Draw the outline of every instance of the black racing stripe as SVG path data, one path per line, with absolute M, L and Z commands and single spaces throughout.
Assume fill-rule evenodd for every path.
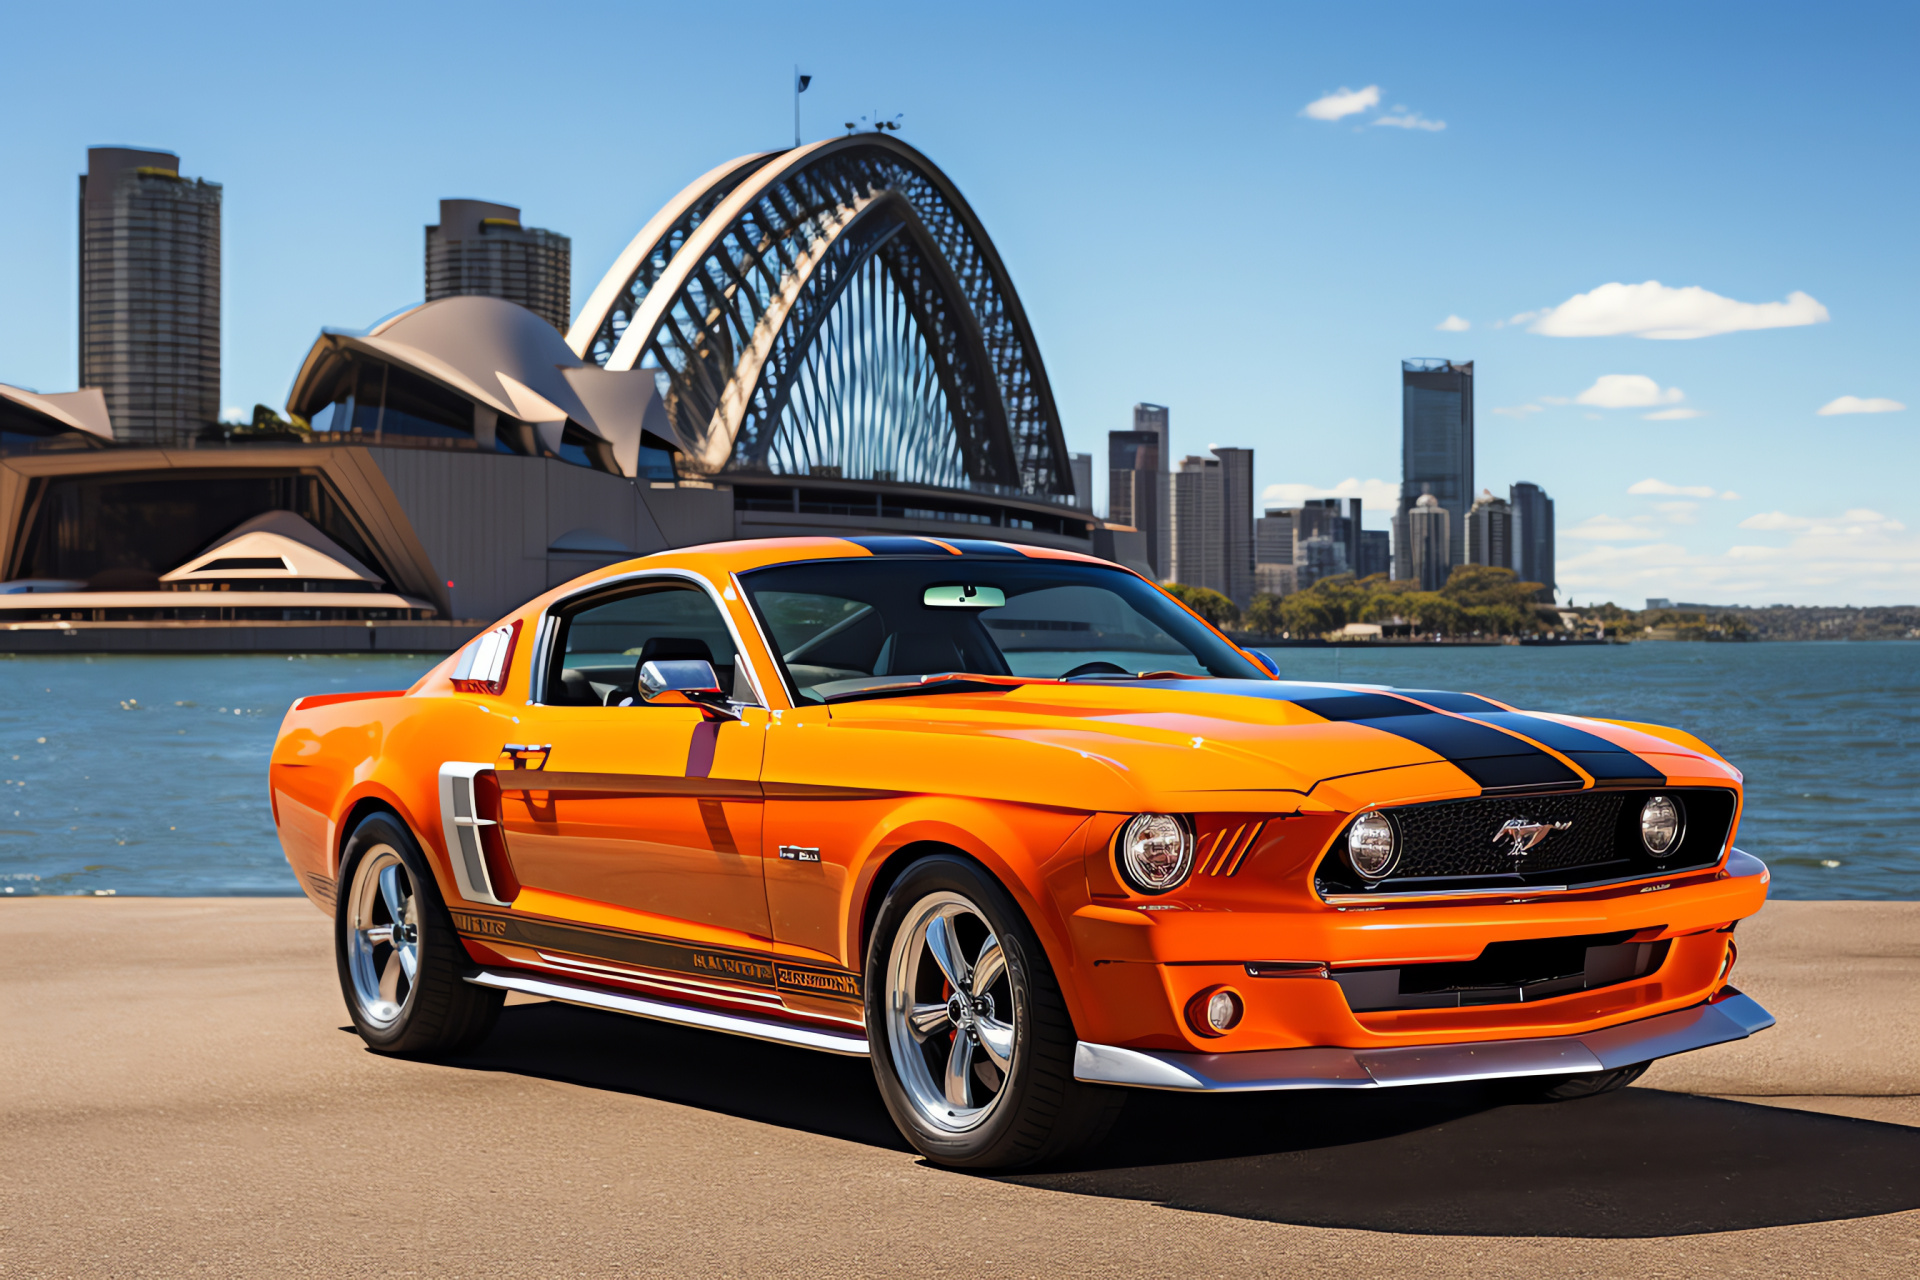
M 1414 699 L 1440 710 L 1459 713 L 1476 714 L 1482 712 L 1499 712 L 1503 709 L 1497 704 L 1474 695 L 1446 691 L 1396 688 L 1395 692 Z
M 873 536 L 848 538 L 844 540 L 869 550 L 875 556 L 943 556 L 952 555 L 946 549 L 929 540 L 916 537 Z
M 1339 696 L 1296 699 L 1297 705 L 1326 719 L 1360 724 L 1410 740 L 1438 754 L 1485 789 L 1582 786 L 1582 777 L 1553 756 L 1533 744 L 1477 722 L 1443 715 L 1383 694 L 1351 693 Z
M 1559 722 L 1516 712 L 1469 712 L 1474 719 L 1512 730 L 1566 755 L 1598 780 L 1615 781 L 1648 781 L 1664 783 L 1665 775 L 1632 752 L 1585 730 Z
M 1454 765 L 1485 790 L 1532 788 L 1554 789 L 1584 786 L 1582 777 L 1539 746 L 1475 721 L 1444 715 L 1416 703 L 1381 692 L 1275 681 L 1209 679 L 1186 681 L 1146 681 L 1134 686 L 1203 693 L 1224 694 L 1288 701 L 1328 720 L 1365 725 L 1419 743 Z M 1469 696 L 1420 691 L 1407 694 L 1418 699 L 1433 696 L 1469 700 L 1476 708 L 1494 705 Z
M 1023 553 L 1005 544 L 983 539 L 949 538 L 940 539 L 968 556 L 980 556 L 990 558 L 1023 560 L 1029 558 Z

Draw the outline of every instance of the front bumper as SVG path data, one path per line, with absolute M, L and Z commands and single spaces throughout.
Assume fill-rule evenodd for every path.
M 1084 1082 L 1168 1090 L 1230 1092 L 1325 1088 L 1376 1088 L 1609 1070 L 1744 1038 L 1774 1025 L 1775 1019 L 1752 999 L 1727 987 L 1721 997 L 1705 1004 L 1574 1036 L 1353 1050 L 1321 1047 L 1210 1054 L 1131 1049 L 1081 1041 L 1075 1052 L 1075 1078 Z

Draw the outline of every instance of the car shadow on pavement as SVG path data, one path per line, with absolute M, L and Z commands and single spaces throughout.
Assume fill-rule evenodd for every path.
M 1004 1176 L 1002 1181 L 1076 1193 L 1155 1202 L 1168 1207 L 1296 1224 L 1416 1234 L 1641 1238 L 1719 1232 L 1862 1217 L 1920 1208 L 1920 1129 L 1640 1088 L 1568 1103 L 1515 1103 L 1497 1086 L 1456 1085 L 1374 1091 L 1197 1097 L 1153 1092 L 1134 1096 L 1111 1135 L 1075 1169 Z
M 669 1101 L 752 1120 L 898 1150 L 908 1150 L 879 1098 L 868 1061 L 653 1022 L 618 1014 L 551 1002 L 508 1005 L 491 1035 L 471 1052 L 442 1060 L 447 1066 L 511 1073 Z
M 1417 1234 L 1628 1238 L 1696 1234 L 1855 1218 L 1920 1208 L 1920 1129 L 1638 1088 L 1586 1100 L 1553 1104 L 1514 1103 L 1511 1091 L 1492 1084 L 1212 1097 L 1137 1091 L 1105 1142 L 1072 1167 L 997 1176 L 1004 1183 L 1285 1223 Z M 510 1005 L 488 1041 L 445 1065 L 534 1077 L 661 1100 L 896 1151 L 907 1149 L 880 1100 L 867 1062 L 553 1003 Z

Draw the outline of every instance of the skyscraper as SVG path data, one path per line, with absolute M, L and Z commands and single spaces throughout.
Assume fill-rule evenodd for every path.
M 1435 591 L 1444 586 L 1451 572 L 1451 516 L 1432 494 L 1422 494 L 1405 515 L 1407 567 L 1403 576 L 1418 579 L 1422 590 Z
M 1246 448 L 1219 447 L 1211 450 L 1220 463 L 1221 503 L 1221 534 L 1224 586 L 1218 588 L 1244 610 L 1250 605 L 1254 592 L 1254 450 Z
M 1554 502 L 1540 486 L 1525 481 L 1511 485 L 1509 501 L 1513 510 L 1515 555 L 1513 565 L 1522 581 L 1538 582 L 1550 590 L 1556 590 Z
M 1254 573 L 1254 593 L 1281 596 L 1293 593 L 1297 584 L 1293 564 L 1294 551 L 1293 540 L 1296 508 L 1269 508 L 1254 523 L 1255 564 Z
M 1362 530 L 1360 536 L 1360 560 L 1354 571 L 1358 578 L 1389 574 L 1391 567 L 1389 532 L 1383 530 Z
M 1146 559 L 1156 578 L 1168 578 L 1168 568 L 1159 531 L 1162 527 L 1166 479 L 1162 437 L 1159 433 L 1138 431 L 1109 432 L 1109 471 L 1108 518 L 1111 523 L 1131 526 L 1139 530 L 1145 545 Z
M 1172 479 L 1172 580 L 1221 592 L 1243 608 L 1250 605 L 1254 591 L 1253 450 L 1236 448 L 1216 448 L 1210 456 L 1193 455 L 1183 459 Z
M 1084 511 L 1091 512 L 1093 497 L 1093 455 L 1085 453 L 1073 453 L 1068 456 L 1074 488 L 1073 506 Z
M 439 223 L 425 228 L 425 292 L 427 302 L 450 296 L 477 295 L 501 298 L 526 307 L 564 333 L 570 320 L 570 237 L 551 231 L 521 226 L 519 208 L 475 200 L 441 199 Z
M 1342 543 L 1345 550 L 1343 572 L 1353 571 L 1358 577 L 1361 560 L 1363 499 L 1351 498 L 1345 500 L 1345 512 L 1342 514 L 1342 500 L 1337 498 L 1306 500 L 1303 510 L 1319 509 L 1329 513 L 1320 531 Z
M 1397 533 L 1421 494 L 1431 494 L 1448 514 L 1451 564 L 1463 563 L 1465 550 L 1464 519 L 1474 494 L 1474 418 L 1472 361 L 1461 364 L 1442 359 L 1414 359 L 1402 361 L 1403 421 L 1402 484 L 1395 524 Z M 1397 579 L 1417 576 L 1408 565 L 1395 569 Z M 1411 533 L 1396 540 L 1400 546 L 1411 548 Z
M 79 178 L 79 385 L 102 389 L 117 439 L 150 444 L 181 444 L 218 420 L 220 407 L 221 186 L 201 180 L 181 178 L 174 153 L 106 147 L 88 150 L 88 171 Z
M 1149 543 L 1149 561 L 1164 580 L 1171 577 L 1171 505 L 1170 472 L 1172 465 L 1170 441 L 1170 413 L 1166 406 L 1142 402 L 1134 405 L 1132 432 L 1153 434 L 1157 442 L 1157 479 L 1140 481 L 1153 489 L 1153 525 L 1134 522 Z
M 1514 569 L 1513 511 L 1509 503 L 1483 490 L 1470 509 L 1466 519 L 1466 539 L 1465 562 L 1493 567 Z

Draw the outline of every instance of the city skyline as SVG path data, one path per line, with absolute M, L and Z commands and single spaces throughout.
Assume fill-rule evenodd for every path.
M 698 71 L 667 67 L 635 109 L 706 97 L 690 128 L 631 139 L 616 166 L 556 107 L 492 111 L 456 74 L 490 27 L 449 30 L 427 8 L 381 12 L 395 40 L 329 67 L 328 130 L 315 133 L 303 95 L 259 95 L 235 111 L 229 71 L 290 48 L 292 18 L 203 5 L 188 24 L 113 5 L 84 40 L 74 15 L 34 10 L 9 28 L 23 54 L 0 97 L 18 125 L 0 145 L 12 181 L 0 228 L 13 250 L 0 255 L 0 380 L 59 393 L 76 386 L 72 182 L 89 146 L 119 142 L 172 150 L 225 188 L 223 409 L 282 403 L 299 357 L 322 326 L 360 327 L 419 298 L 420 229 L 449 190 L 518 205 L 575 239 L 574 300 L 649 211 L 720 156 L 791 142 L 790 64 L 798 57 L 816 79 L 801 105 L 809 138 L 883 108 L 969 192 L 1018 281 L 1053 375 L 1071 450 L 1095 453 L 1141 400 L 1176 406 L 1169 460 L 1224 443 L 1257 450 L 1256 506 L 1316 496 L 1364 496 L 1371 523 L 1388 513 L 1399 405 L 1383 370 L 1415 353 L 1477 364 L 1479 472 L 1498 490 L 1523 477 L 1545 485 L 1558 501 L 1562 596 L 1871 604 L 1920 598 L 1920 510 L 1904 481 L 1920 458 L 1913 417 L 1915 323 L 1905 307 L 1917 253 L 1900 229 L 1915 185 L 1897 51 L 1913 45 L 1915 15 L 1888 6 L 1817 15 L 1776 6 L 1741 9 L 1738 58 L 1726 46 L 1729 11 L 1620 7 L 1603 15 L 1473 9 L 1441 31 L 1376 15 L 1223 11 L 1170 35 L 1135 7 L 1090 24 L 1074 9 L 993 9 L 983 26 L 1020 32 L 928 39 L 930 16 L 837 24 L 831 34 L 749 38 L 728 91 L 702 87 Z M 534 76 L 616 83 L 624 32 L 695 41 L 722 19 L 682 19 L 663 35 L 641 15 L 615 15 L 592 36 L 562 32 L 529 54 Z M 1192 201 L 1221 190 L 1222 179 L 1266 246 L 1255 257 Z M 1145 174 L 1160 194 L 1104 222 L 1080 212 Z M 1160 68 L 1148 93 L 1103 82 L 1093 67 L 1144 59 Z M 1245 274 L 1201 326 L 1182 319 L 1227 267 Z M 1058 40 L 1082 41 L 1088 54 L 1062 78 L 1033 74 Z M 400 49 L 432 34 L 447 70 L 412 65 Z M 1637 34 L 1658 13 L 1664 38 L 1652 49 Z M 1401 196 L 1412 184 L 1426 197 L 1411 216 Z

